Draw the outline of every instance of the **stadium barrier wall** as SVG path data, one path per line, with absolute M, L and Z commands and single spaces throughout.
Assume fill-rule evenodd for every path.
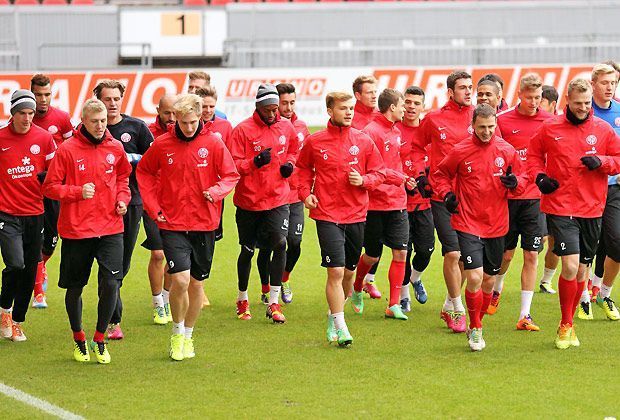
M 226 113 L 230 121 L 235 125 L 253 113 L 256 90 L 260 83 L 267 82 L 273 83 L 288 82 L 296 86 L 298 94 L 297 114 L 311 126 L 324 126 L 327 120 L 324 99 L 328 92 L 338 90 L 351 91 L 352 79 L 361 74 L 373 74 L 379 81 L 379 90 L 388 87 L 403 91 L 409 85 L 421 86 L 426 92 L 426 109 L 438 108 L 446 102 L 446 77 L 455 68 L 411 67 L 346 67 L 342 68 L 315 68 L 309 69 L 289 68 L 267 69 L 207 69 L 218 92 L 218 108 Z M 121 80 L 127 87 L 122 112 L 150 121 L 155 117 L 158 99 L 165 93 L 174 93 L 186 91 L 187 85 L 186 71 L 173 70 L 169 71 L 144 71 L 114 72 L 98 71 L 74 73 L 48 73 L 52 80 L 52 104 L 69 112 L 75 122 L 79 121 L 81 104 L 92 95 L 92 89 L 100 79 L 111 78 Z M 592 64 L 571 66 L 563 65 L 496 67 L 463 67 L 473 75 L 474 85 L 485 73 L 497 73 L 505 80 L 504 95 L 509 104 L 515 105 L 519 79 L 526 73 L 534 71 L 540 74 L 546 84 L 555 86 L 560 93 L 559 110 L 564 106 L 564 95 L 568 82 L 577 77 L 591 78 Z M 0 73 L 0 119 L 5 121 L 9 118 L 10 100 L 11 93 L 18 88 L 29 88 L 29 81 L 33 72 Z

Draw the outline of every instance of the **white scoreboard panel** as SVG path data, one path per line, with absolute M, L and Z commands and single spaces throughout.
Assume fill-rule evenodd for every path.
M 149 43 L 151 47 L 151 52 L 154 57 L 195 56 L 222 56 L 223 44 L 226 37 L 227 23 L 226 13 L 224 9 L 209 10 L 197 9 L 147 9 L 130 7 L 132 8 L 122 8 L 120 12 L 120 31 L 121 57 L 138 57 L 142 55 L 141 47 L 135 43 Z

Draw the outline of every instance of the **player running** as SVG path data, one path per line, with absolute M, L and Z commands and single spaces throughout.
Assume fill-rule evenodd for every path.
M 354 101 L 350 94 L 342 92 L 331 92 L 326 95 L 327 112 L 330 118 L 325 129 L 311 135 L 307 140 L 298 160 L 299 180 L 299 198 L 304 200 L 305 206 L 310 209 L 310 217 L 316 221 L 317 231 L 323 266 L 327 269 L 326 297 L 329 308 L 327 320 L 327 342 L 336 342 L 341 346 L 351 346 L 353 339 L 345 322 L 344 313 L 345 298 L 352 290 L 355 269 L 361 254 L 368 201 L 368 191 L 375 189 L 382 184 L 385 178 L 383 163 L 379 152 L 371 139 L 360 131 L 351 128 L 354 111 Z
M 123 275 L 123 217 L 131 198 L 129 179 L 132 169 L 122 145 L 106 130 L 107 118 L 106 106 L 99 99 L 88 99 L 82 109 L 82 122 L 75 131 L 74 138 L 62 144 L 51 164 L 43 186 L 43 193 L 49 198 L 60 201 L 60 211 L 58 227 L 59 234 L 62 239 L 60 268 L 59 287 L 66 289 L 65 304 L 74 339 L 74 358 L 79 362 L 90 361 L 90 356 L 86 344 L 85 333 L 82 328 L 82 291 L 88 282 L 94 258 L 98 263 L 98 290 L 99 298 L 96 330 L 89 347 L 94 353 L 98 363 L 107 364 L 111 360 L 104 336 L 117 302 L 118 291 Z
M 525 189 L 526 179 L 518 175 L 520 170 L 519 156 L 512 146 L 494 134 L 497 122 L 495 109 L 487 104 L 481 104 L 474 109 L 472 123 L 474 131 L 471 137 L 460 142 L 451 150 L 438 166 L 438 170 L 435 174 L 437 194 L 443 198 L 447 211 L 453 214 L 450 222 L 457 233 L 467 280 L 465 293 L 469 319 L 468 343 L 472 351 L 481 351 L 486 345 L 482 331 L 482 319 L 489 303 L 495 277 L 499 271 L 504 250 L 504 237 L 508 231 L 509 220 L 507 200 L 509 190 L 519 195 Z

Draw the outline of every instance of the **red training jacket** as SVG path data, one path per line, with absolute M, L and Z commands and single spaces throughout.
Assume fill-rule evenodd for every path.
M 280 173 L 280 166 L 287 162 L 295 164 L 299 151 L 297 135 L 291 122 L 278 116 L 273 124 L 266 125 L 255 110 L 253 116 L 243 121 L 233 129 L 231 141 L 232 147 L 231 153 L 241 177 L 234 194 L 233 201 L 236 206 L 245 210 L 256 211 L 269 210 L 287 204 L 290 190 L 289 183 Z M 257 169 L 253 161 L 254 157 L 267 148 L 271 148 L 271 163 Z
M 33 124 L 25 134 L 19 134 L 14 131 L 13 124 L 10 124 L 0 129 L 0 211 L 15 216 L 33 216 L 43 214 L 44 210 L 41 184 L 37 178 L 37 174 L 46 170 L 49 165 L 50 160 L 54 157 L 56 146 L 50 133 Z
M 521 193 L 525 188 L 528 179 L 521 175 L 521 167 L 519 157 L 515 149 L 499 137 L 495 136 L 488 143 L 484 143 L 474 134 L 457 144 L 438 166 L 438 171 L 434 174 L 436 181 L 435 190 L 440 197 L 444 197 L 450 191 L 454 192 L 459 202 L 458 213 L 451 216 L 451 224 L 455 230 L 471 234 L 483 238 L 495 238 L 503 236 L 508 232 L 509 224 L 509 216 L 507 200 L 509 190 L 499 180 L 510 165 L 518 180 L 518 185 L 514 192 Z
M 69 114 L 55 107 L 49 106 L 47 112 L 43 115 L 36 112 L 33 119 L 33 123 L 39 127 L 49 132 L 53 137 L 57 145 L 59 145 L 64 141 L 73 135 L 73 128 Z
M 385 182 L 375 189 L 369 192 L 369 210 L 385 211 L 396 210 L 404 210 L 407 206 L 407 195 L 405 191 L 404 183 L 406 179 L 403 169 L 402 161 L 400 153 L 401 137 L 400 130 L 382 114 L 377 114 L 373 119 L 362 131 L 370 137 L 381 154 L 385 167 L 384 171 L 386 176 Z
M 524 115 L 518 111 L 517 107 L 513 107 L 499 114 L 498 115 L 498 124 L 503 135 L 502 138 L 514 147 L 519 155 L 524 168 L 526 165 L 528 149 L 532 138 L 541 126 L 544 121 L 554 116 L 541 109 L 533 116 Z M 509 199 L 540 199 L 541 194 L 533 179 L 530 179 L 524 192 L 520 195 L 515 195 L 514 192 L 509 192 Z
M 212 120 L 204 124 L 216 137 L 222 140 L 229 151 L 231 151 L 231 136 L 233 128 L 229 121 L 219 117 L 215 116 Z
M 148 125 L 148 129 L 152 134 L 154 139 L 158 138 L 158 137 L 167 133 L 167 126 L 166 128 L 162 127 L 162 123 L 159 117 L 160 116 L 157 116 L 154 122 Z
M 303 201 L 312 193 L 318 198 L 318 207 L 310 210 L 309 214 L 312 219 L 345 224 L 365 222 L 369 203 L 368 192 L 375 189 L 384 182 L 385 177 L 383 161 L 379 152 L 371 139 L 365 134 L 353 128 L 335 126 L 329 121 L 326 129 L 316 132 L 308 138 L 297 163 L 299 174 L 299 199 Z M 363 176 L 363 184 L 360 188 L 349 184 L 348 176 L 352 168 Z
M 129 176 L 132 170 L 121 142 L 113 138 L 106 129 L 103 142 L 97 146 L 92 143 L 80 132 L 79 125 L 72 137 L 60 146 L 49 168 L 43 187 L 43 193 L 51 199 L 60 201 L 60 213 L 58 223 L 59 234 L 62 238 L 73 239 L 83 239 L 115 234 L 124 232 L 123 216 L 117 214 L 116 205 L 120 200 L 129 205 L 131 194 L 129 188 Z M 95 183 L 95 196 L 91 199 L 83 199 L 82 188 L 85 183 Z
M 175 133 L 175 126 L 171 124 L 168 133 L 158 138 L 144 155 L 138 164 L 136 173 L 146 212 L 157 224 L 160 229 L 176 231 L 213 231 L 218 227 L 221 216 L 222 201 L 232 190 L 240 179 L 230 153 L 222 141 L 210 131 L 209 127 L 204 127 L 199 135 L 191 141 L 185 141 L 178 138 Z M 213 199 L 213 204 L 203 196 L 203 191 L 208 191 Z M 156 221 L 160 211 L 165 218 L 165 222 Z
M 303 148 L 305 141 L 310 135 L 307 125 L 304 121 L 300 120 L 296 114 L 297 113 L 293 113 L 290 120 L 293 125 L 298 138 L 299 150 Z M 300 201 L 298 194 L 297 188 L 298 184 L 298 175 L 296 171 L 294 171 L 291 177 L 288 178 L 290 190 L 288 201 L 289 205 Z
M 356 101 L 354 108 L 354 113 L 352 122 L 351 127 L 358 130 L 362 130 L 372 121 L 373 117 L 381 114 L 378 110 L 374 108 L 368 107 L 362 104 L 361 101 Z
M 442 201 L 444 197 L 438 195 L 435 186 L 436 182 L 435 175 L 439 164 L 458 142 L 470 135 L 474 133 L 471 124 L 474 106 L 461 106 L 452 100 L 449 100 L 442 108 L 428 113 L 422 121 L 420 126 L 422 130 L 421 140 L 423 148 L 431 144 L 430 159 L 430 170 L 429 181 L 434 191 L 432 198 L 435 201 Z
M 559 182 L 559 188 L 551 194 L 542 195 L 541 210 L 545 213 L 556 215 L 589 218 L 601 217 L 605 206 L 607 193 L 607 176 L 620 173 L 620 140 L 611 126 L 591 113 L 586 122 L 575 126 L 563 115 L 555 116 L 545 122 L 531 141 L 528 156 L 528 172 L 533 183 L 539 173 L 544 173 Z M 580 157 L 593 155 L 599 157 L 602 163 L 601 167 L 591 171 L 581 163 Z
M 401 144 L 400 153 L 403 165 L 404 172 L 408 176 L 416 178 L 425 173 L 425 169 L 428 165 L 428 153 L 430 149 L 430 144 L 426 148 L 422 145 L 421 132 L 420 127 L 408 126 L 401 122 L 397 122 L 396 126 L 401 132 Z M 415 195 L 407 195 L 407 212 L 426 210 L 430 208 L 430 198 L 423 198 L 417 191 Z

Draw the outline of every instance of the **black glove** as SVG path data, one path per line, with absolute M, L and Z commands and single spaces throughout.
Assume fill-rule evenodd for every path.
M 294 168 L 292 164 L 293 163 L 288 162 L 280 166 L 280 171 L 281 175 L 283 178 L 287 178 L 291 176 L 293 172 Z
M 535 182 L 542 194 L 549 194 L 555 192 L 559 187 L 559 182 L 556 180 L 547 176 L 546 174 L 542 173 L 537 175 Z
M 596 156 L 585 156 L 580 159 L 583 164 L 584 165 L 590 170 L 594 170 L 600 167 L 602 164 L 601 159 Z
M 416 180 L 418 191 L 419 191 L 422 198 L 429 198 L 432 196 L 433 190 L 426 175 L 420 175 Z
M 46 177 L 47 171 L 42 171 L 37 174 L 37 179 L 42 185 Z
M 261 167 L 270 163 L 271 159 L 271 148 L 267 148 L 254 157 L 254 163 L 257 168 L 261 168 Z
M 444 197 L 444 202 L 447 209 L 451 214 L 455 214 L 459 213 L 457 209 L 459 203 L 456 196 L 453 192 L 448 192 Z
M 500 175 L 500 180 L 505 187 L 509 189 L 513 189 L 517 187 L 518 186 L 518 182 L 517 178 L 512 172 L 512 167 L 513 166 L 509 165 L 506 171 L 505 175 Z
M 412 196 L 416 195 L 417 193 L 417 189 L 410 190 L 405 187 L 406 194 Z

